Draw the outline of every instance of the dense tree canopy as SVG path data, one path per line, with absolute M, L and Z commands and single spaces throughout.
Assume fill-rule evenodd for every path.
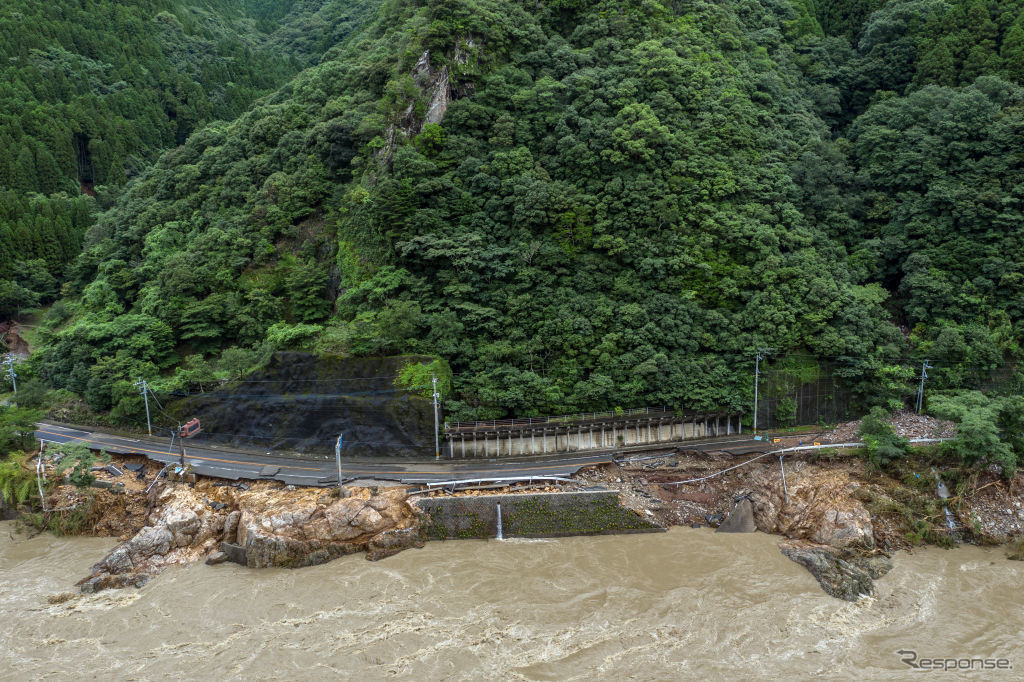
M 119 383 L 139 373 L 181 378 L 183 357 L 194 366 L 226 349 L 310 348 L 361 354 L 420 353 L 448 362 L 454 374 L 448 408 L 454 417 L 549 413 L 648 404 L 746 409 L 752 352 L 763 345 L 833 365 L 845 386 L 864 403 L 897 401 L 908 378 L 899 365 L 927 357 L 943 364 L 933 377 L 939 386 L 968 387 L 1018 359 L 1022 339 L 1021 88 L 1024 14 L 1020 1 L 903 0 L 818 3 L 763 0 L 708 2 L 389 0 L 357 31 L 325 51 L 319 62 L 233 120 L 197 127 L 182 145 L 162 155 L 89 230 L 65 288 L 72 316 L 55 322 L 36 369 L 52 383 L 84 394 L 96 408 L 117 403 Z M 271 3 L 251 3 L 263 32 L 285 15 Z M 275 29 L 276 44 L 312 51 L 326 45 Z
M 88 2 L 9 0 L 0 7 L 0 315 L 8 316 L 52 299 L 53 293 L 31 289 L 11 269 L 34 269 L 34 260 L 43 259 L 53 276 L 62 281 L 64 265 L 80 252 L 82 235 L 97 210 L 114 200 L 119 187 L 145 170 L 163 150 L 183 142 L 195 129 L 214 119 L 235 119 L 257 98 L 276 89 L 345 34 L 373 4 L 338 0 L 229 1 L 149 0 Z M 96 195 L 98 204 L 85 199 Z

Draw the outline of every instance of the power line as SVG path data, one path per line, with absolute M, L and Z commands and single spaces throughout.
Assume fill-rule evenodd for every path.
M 352 381 L 384 381 L 388 380 L 392 381 L 400 377 L 397 375 L 390 376 L 370 377 L 351 377 L 339 378 L 317 379 L 247 379 L 225 380 L 225 383 L 328 383 L 332 383 Z
M 204 392 L 196 393 L 163 391 L 165 395 L 176 397 L 203 397 L 227 400 L 237 400 L 241 399 L 256 400 L 280 400 L 304 398 L 334 398 L 401 393 L 408 393 L 408 389 L 381 389 L 368 391 L 354 391 L 339 393 L 296 393 L 280 392 L 256 394 L 218 392 Z

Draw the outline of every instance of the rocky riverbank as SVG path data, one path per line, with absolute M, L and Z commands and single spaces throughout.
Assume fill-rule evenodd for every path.
M 394 488 L 376 492 L 366 489 L 355 489 L 350 497 L 340 498 L 336 490 L 282 488 L 274 484 L 246 485 L 221 485 L 208 479 L 191 484 L 158 484 L 148 495 L 149 512 L 142 528 L 115 548 L 92 569 L 92 574 L 79 583 L 84 592 L 140 584 L 169 565 L 193 562 L 206 558 L 208 563 L 233 560 L 253 568 L 272 567 L 299 567 L 323 563 L 347 554 L 365 551 L 368 559 L 380 559 L 412 546 L 421 546 L 416 530 L 419 522 L 403 488 Z
M 785 480 L 777 457 L 768 456 L 720 475 L 715 475 L 750 458 L 726 454 L 678 452 L 662 457 L 622 462 L 617 466 L 580 472 L 580 483 L 618 489 L 625 503 L 663 525 L 713 526 L 722 531 L 740 532 L 757 530 L 781 536 L 780 551 L 809 570 L 828 594 L 851 601 L 873 593 L 873 581 L 890 570 L 892 553 L 925 545 L 953 546 L 963 542 L 984 545 L 1006 544 L 1024 534 L 1024 487 L 1020 476 L 1005 482 L 996 470 L 969 473 L 958 469 L 937 469 L 928 459 L 926 452 L 917 452 L 894 470 L 883 472 L 869 470 L 854 452 L 831 453 L 830 459 L 815 461 L 807 455 L 785 457 Z M 953 494 L 946 500 L 938 498 L 936 476 L 940 476 Z
M 888 474 L 868 470 L 854 453 L 833 453 L 830 460 L 786 459 L 785 481 L 777 457 L 768 456 L 727 471 L 750 457 L 724 453 L 679 451 L 580 471 L 573 483 L 544 491 L 577 491 L 597 486 L 616 491 L 623 506 L 656 525 L 709 525 L 722 531 L 747 532 L 756 530 L 781 536 L 781 553 L 808 568 L 828 594 L 851 601 L 873 593 L 873 581 L 891 568 L 890 554 L 924 544 L 954 545 L 958 542 L 988 544 L 1009 543 L 1024 532 L 1024 489 L 1019 480 L 1004 482 L 994 470 L 966 476 L 958 470 L 935 471 L 923 456 L 909 459 Z M 121 474 L 99 472 L 101 489 L 80 490 L 68 485 L 57 485 L 48 496 L 48 507 L 72 508 L 61 515 L 76 519 L 82 532 L 120 537 L 122 541 L 79 583 L 83 591 L 139 585 L 169 565 L 205 560 L 210 564 L 231 560 L 253 568 L 309 566 L 361 551 L 375 560 L 423 543 L 423 511 L 412 502 L 406 487 L 353 489 L 344 499 L 334 489 L 293 487 L 270 481 L 231 482 L 200 477 L 191 482 L 156 481 L 158 465 L 139 458 L 114 458 Z M 944 501 L 937 497 L 935 475 L 942 475 L 953 495 Z M 491 494 L 527 491 L 506 488 L 483 491 Z

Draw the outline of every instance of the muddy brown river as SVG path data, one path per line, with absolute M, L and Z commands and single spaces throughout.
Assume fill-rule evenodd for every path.
M 115 543 L 111 539 L 38 537 L 27 539 L 8 522 L 0 524 L 0 679 L 379 679 L 383 678 L 568 680 L 579 679 L 781 678 L 922 677 L 902 663 L 896 650 L 914 650 L 922 658 L 1005 658 L 1017 671 L 975 671 L 972 679 L 1017 678 L 1024 669 L 1024 563 L 1007 561 L 1003 549 L 927 549 L 895 556 L 896 568 L 878 582 L 876 597 L 849 604 L 825 596 L 807 571 L 779 554 L 774 537 L 761 534 L 731 535 L 679 528 L 663 534 L 529 541 L 456 541 L 436 543 L 373 564 L 358 555 L 302 570 L 249 570 L 234 565 L 181 567 L 164 572 L 140 590 L 107 591 L 51 605 L 49 596 L 74 591 L 73 583 Z M 933 673 L 947 679 L 965 674 Z

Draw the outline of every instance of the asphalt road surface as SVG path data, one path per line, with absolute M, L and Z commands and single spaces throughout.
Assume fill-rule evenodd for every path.
M 531 458 L 507 458 L 499 460 L 464 460 L 354 459 L 342 457 L 342 477 L 346 483 L 356 480 L 394 481 L 404 483 L 433 483 L 474 480 L 491 481 L 568 476 L 587 466 L 611 463 L 613 455 L 626 456 L 643 452 L 636 449 L 591 453 L 568 453 Z M 322 486 L 337 486 L 338 474 L 336 461 L 302 460 L 242 451 L 185 439 L 185 461 L 198 474 L 226 479 L 277 480 L 293 485 Z M 54 443 L 80 442 L 116 454 L 137 454 L 162 463 L 178 463 L 180 458 L 178 442 L 171 444 L 170 439 L 156 437 L 139 439 L 83 430 L 56 424 L 40 423 L 35 433 L 37 439 Z M 643 451 L 669 451 L 683 444 L 689 449 L 723 451 L 741 454 L 764 451 L 764 443 L 748 439 L 734 437 L 711 440 L 666 443 L 656 447 L 644 446 Z

